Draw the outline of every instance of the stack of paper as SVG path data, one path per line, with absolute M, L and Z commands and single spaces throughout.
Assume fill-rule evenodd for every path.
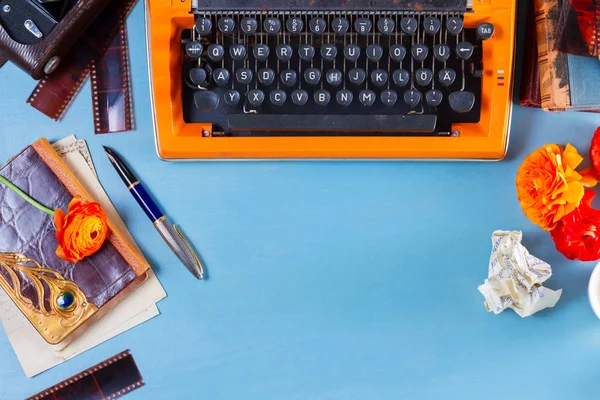
M 149 277 L 141 286 L 73 341 L 66 345 L 49 346 L 7 295 L 0 289 L 0 320 L 23 368 L 27 377 L 36 375 L 84 352 L 99 344 L 108 340 L 142 323 L 159 314 L 156 303 L 167 296 L 155 275 L 150 271 Z M 110 219 L 129 239 L 134 246 L 134 241 L 98 180 L 86 142 L 72 135 L 52 145 L 56 151 L 86 189 L 103 208 Z

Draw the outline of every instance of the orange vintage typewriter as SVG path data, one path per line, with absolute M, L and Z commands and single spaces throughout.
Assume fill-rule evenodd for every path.
M 148 36 L 156 145 L 159 157 L 166 160 L 232 159 L 503 159 L 508 145 L 515 38 L 516 0 L 147 0 Z

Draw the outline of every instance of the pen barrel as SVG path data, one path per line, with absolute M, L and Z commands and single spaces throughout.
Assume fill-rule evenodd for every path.
M 130 192 L 142 208 L 146 214 L 151 220 L 154 223 L 163 217 L 164 215 L 150 196 L 141 183 L 135 181 L 129 188 Z

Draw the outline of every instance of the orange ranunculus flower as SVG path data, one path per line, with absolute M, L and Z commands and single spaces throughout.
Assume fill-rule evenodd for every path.
M 525 214 L 529 219 L 546 231 L 553 230 L 562 217 L 570 213 L 579 206 L 584 194 L 584 186 L 593 186 L 598 182 L 592 171 L 586 170 L 580 174 L 574 169 L 581 163 L 583 159 L 572 145 L 568 144 L 565 148 L 555 144 L 548 144 L 530 154 L 523 162 L 519 168 L 516 181 L 518 199 Z
M 100 205 L 95 202 L 84 203 L 82 199 L 77 196 L 70 202 L 67 215 L 60 209 L 55 210 L 54 221 L 56 228 L 56 236 L 58 243 L 58 247 L 56 251 L 57 256 L 69 262 L 76 262 L 97 252 L 103 244 L 108 234 L 108 227 L 106 214 Z

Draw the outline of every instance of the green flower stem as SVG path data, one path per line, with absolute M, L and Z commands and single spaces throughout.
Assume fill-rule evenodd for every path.
M 54 211 L 42 205 L 20 189 L 11 182 L 1 175 L 0 176 L 0 183 L 2 183 L 13 191 L 30 204 L 37 208 L 39 210 L 49 215 L 54 216 Z

